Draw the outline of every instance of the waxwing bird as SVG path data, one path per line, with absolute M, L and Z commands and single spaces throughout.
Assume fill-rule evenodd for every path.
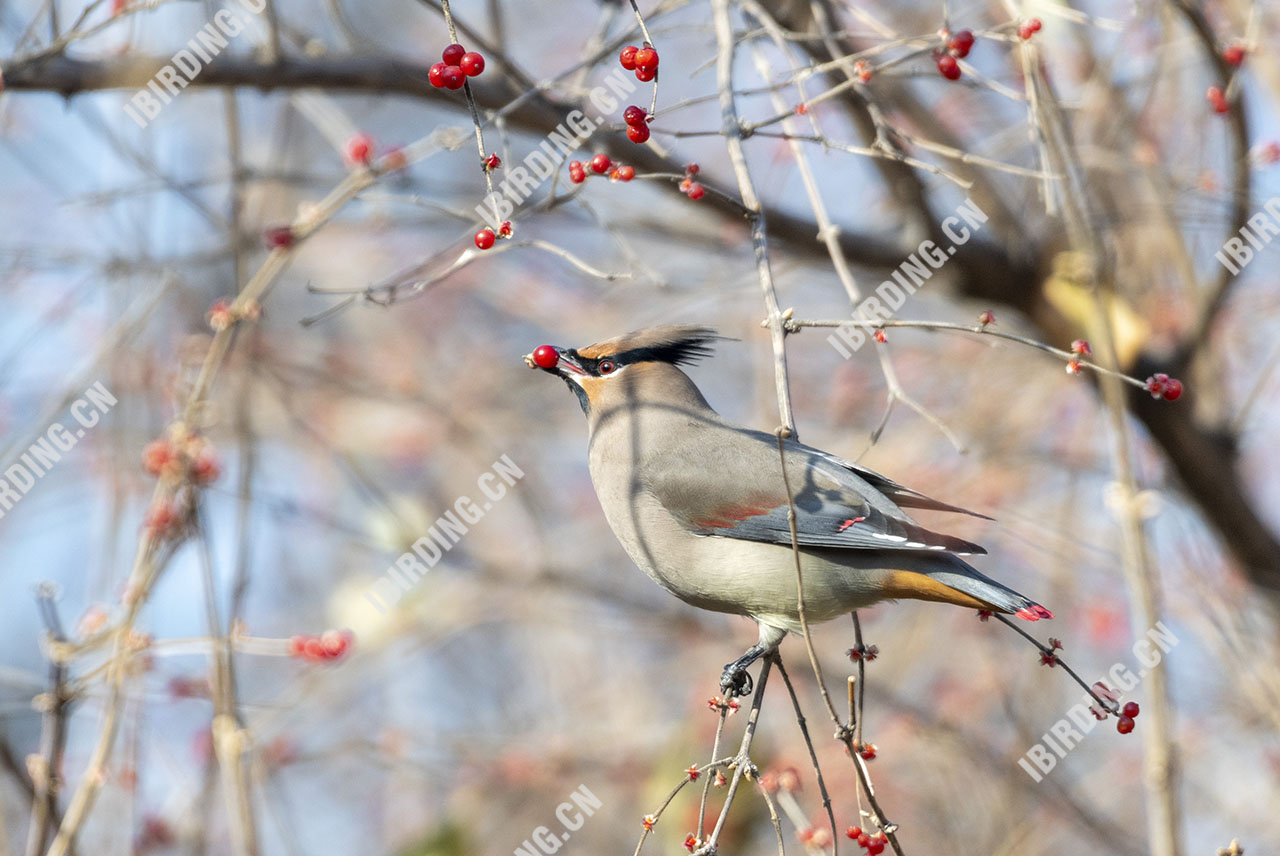
M 607 521 L 631 559 L 660 585 L 692 606 L 751 617 L 759 626 L 758 643 L 724 669 L 723 691 L 736 696 L 752 690 L 746 666 L 775 649 L 788 632 L 800 632 L 797 580 L 783 473 L 784 458 L 796 515 L 796 538 L 803 576 L 806 621 L 816 624 L 883 600 L 910 598 L 1014 614 L 1029 621 L 1053 617 L 1043 606 L 982 574 L 958 556 L 987 552 L 978 545 L 919 526 L 902 507 L 974 514 L 932 499 L 872 471 L 796 441 L 785 439 L 780 455 L 777 436 L 732 425 L 715 412 L 680 366 L 707 356 L 718 337 L 711 328 L 693 326 L 662 326 L 634 332 L 579 349 L 542 345 L 524 358 L 528 366 L 560 376 L 576 395 L 588 421 L 590 474 Z

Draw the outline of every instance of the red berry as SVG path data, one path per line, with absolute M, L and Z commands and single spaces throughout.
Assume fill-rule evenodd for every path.
M 574 183 L 581 183 L 585 181 L 586 176 L 584 170 L 580 167 L 570 169 L 570 180 Z
M 368 134 L 358 133 L 349 139 L 346 145 L 346 154 L 348 161 L 354 164 L 361 164 L 368 163 L 373 153 L 374 141 Z
M 876 747 L 872 744 L 864 744 L 859 751 L 860 756 L 865 760 L 872 760 L 876 757 L 877 753 Z
M 497 234 L 499 237 L 506 238 L 510 238 L 513 232 L 513 227 L 511 221 L 503 221 L 500 225 Z
M 353 636 L 349 631 L 327 630 L 319 639 L 325 659 L 336 659 L 342 656 L 350 646 Z
M 484 71 L 485 65 L 485 61 L 482 55 L 477 52 L 467 52 L 461 58 L 458 64 L 461 69 L 466 76 L 478 76 Z
M 885 842 L 878 840 L 872 840 L 867 847 L 867 852 L 872 856 L 876 856 L 885 850 Z
M 1246 53 L 1244 45 L 1239 42 L 1233 42 L 1224 49 L 1222 55 L 1225 62 L 1234 67 L 1238 67 L 1243 63 Z
M 144 469 L 149 475 L 158 476 L 166 465 L 175 458 L 174 452 L 168 441 L 163 439 L 151 441 L 144 449 L 142 459 Z
M 307 636 L 303 644 L 303 657 L 313 662 L 323 660 L 325 656 L 324 646 L 319 638 L 314 636 Z
M 1230 105 L 1222 89 L 1217 86 L 1210 86 L 1206 92 L 1206 97 L 1214 111 L 1220 114 L 1227 113 L 1230 109 Z
M 863 832 L 856 837 L 857 843 L 864 848 L 868 847 L 871 842 L 871 839 L 866 832 Z
M 627 127 L 627 136 L 633 143 L 641 144 L 647 141 L 650 136 L 650 130 L 647 124 L 640 124 Z
M 629 126 L 637 126 L 646 123 L 647 114 L 645 110 L 635 105 L 631 105 L 626 108 L 623 115 L 624 122 Z
M 635 172 L 634 167 L 627 165 L 619 167 L 615 172 L 619 181 L 628 182 L 634 178 Z
M 1119 717 L 1117 724 L 1117 731 L 1122 734 L 1130 733 L 1134 728 L 1135 724 L 1133 718 L 1123 715 Z
M 459 44 L 455 43 L 447 46 L 442 52 L 442 59 L 446 65 L 458 65 L 466 53 L 465 48 Z
M 610 168 L 612 162 L 608 155 L 603 153 L 598 153 L 590 160 L 590 167 L 592 171 L 598 174 L 603 174 Z
M 653 80 L 656 76 L 656 68 L 651 66 L 640 67 L 638 66 L 635 71 L 635 75 L 637 79 L 643 82 L 648 82 Z
M 1146 388 L 1154 398 L 1172 401 L 1180 397 L 1184 388 L 1181 382 L 1162 373 L 1157 373 L 1146 380 Z
M 851 839 L 857 839 L 862 833 L 861 828 L 856 826 L 849 826 L 846 831 L 846 836 Z
M 1082 369 L 1081 365 L 1078 360 L 1070 359 L 1067 363 L 1065 369 L 1066 373 L 1070 375 L 1077 375 Z
M 1019 25 L 1017 32 L 1019 37 L 1024 40 L 1030 39 L 1033 34 L 1041 30 L 1042 26 L 1042 22 L 1037 18 L 1032 18 Z
M 444 85 L 444 80 L 443 73 L 447 66 L 445 62 L 437 62 L 430 67 L 428 74 L 428 78 L 431 85 L 437 88 L 442 88 Z
M 456 90 L 462 88 L 465 82 L 466 76 L 460 67 L 456 65 L 447 65 L 442 74 L 442 81 L 445 88 L 452 90 Z
M 216 456 L 211 450 L 205 449 L 199 453 L 191 463 L 190 472 L 192 482 L 198 485 L 207 485 L 217 480 L 221 473 L 221 468 Z
M 482 250 L 486 250 L 494 246 L 496 238 L 494 231 L 490 227 L 485 227 L 477 232 L 474 237 L 475 245 Z
M 651 47 L 646 45 L 638 50 L 635 55 L 635 63 L 637 68 L 644 67 L 651 67 L 656 68 L 659 64 L 659 58 L 657 52 Z
M 636 66 L 636 55 L 639 49 L 633 45 L 628 45 L 622 49 L 619 58 L 622 67 L 627 70 L 635 70 Z
M 295 237 L 291 227 L 285 226 L 281 227 L 275 227 L 265 230 L 263 234 L 263 240 L 266 247 L 270 249 L 281 248 L 287 249 L 293 246 Z
M 885 343 L 887 340 L 887 335 L 883 329 L 877 329 L 874 334 L 873 337 L 877 343 Z
M 491 154 L 483 161 L 484 167 L 487 171 L 495 170 L 501 166 L 501 160 L 497 154 Z
M 941 54 L 936 59 L 936 64 L 939 71 L 944 77 L 950 80 L 956 80 L 960 78 L 962 74 L 961 70 L 957 61 L 954 57 L 948 54 Z
M 532 353 L 532 359 L 537 366 L 546 369 L 553 369 L 558 365 L 559 359 L 559 354 L 555 347 L 548 345 L 544 345 L 536 348 Z
M 975 37 L 970 29 L 964 29 L 957 32 L 948 40 L 947 45 L 952 54 L 959 58 L 967 57 L 975 41 Z
M 290 637 L 288 644 L 288 654 L 292 657 L 299 657 L 303 655 L 307 638 L 306 636 L 300 634 Z
M 1132 719 L 1137 717 L 1141 711 L 1138 703 L 1132 701 L 1125 704 L 1122 710 L 1123 715 Z
M 690 184 L 687 194 L 690 199 L 695 201 L 701 199 L 705 194 L 705 190 L 701 184 L 695 182 Z

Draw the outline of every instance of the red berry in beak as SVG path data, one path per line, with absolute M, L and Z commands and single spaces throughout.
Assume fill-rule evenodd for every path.
M 543 345 L 535 349 L 532 354 L 533 361 L 539 367 L 545 369 L 551 369 L 555 368 L 559 361 L 559 354 L 553 346 Z

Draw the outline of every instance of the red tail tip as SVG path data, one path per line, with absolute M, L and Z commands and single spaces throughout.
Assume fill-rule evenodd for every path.
M 1050 619 L 1054 618 L 1054 614 L 1046 608 L 1038 604 L 1034 604 L 1017 611 L 1015 615 L 1025 620 L 1033 622 L 1042 619 Z

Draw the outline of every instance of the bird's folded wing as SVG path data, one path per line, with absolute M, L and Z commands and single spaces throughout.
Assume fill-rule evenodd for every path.
M 694 442 L 685 446 L 678 460 L 666 459 L 659 466 L 646 467 L 642 479 L 645 487 L 683 527 L 694 534 L 791 545 L 792 537 L 788 519 L 789 503 L 784 489 L 780 459 L 774 437 L 758 432 L 735 431 L 731 434 L 715 432 L 715 445 Z M 840 460 L 799 444 L 789 443 L 786 451 L 787 469 L 796 516 L 796 543 L 801 546 L 886 550 L 934 550 L 968 554 L 986 552 L 981 546 L 956 537 L 933 532 L 913 522 L 883 493 Z
M 942 502 L 898 483 L 880 474 L 828 453 L 820 453 L 829 461 L 848 470 L 869 483 L 899 506 L 962 514 L 986 520 L 993 520 L 989 516 L 967 509 Z

